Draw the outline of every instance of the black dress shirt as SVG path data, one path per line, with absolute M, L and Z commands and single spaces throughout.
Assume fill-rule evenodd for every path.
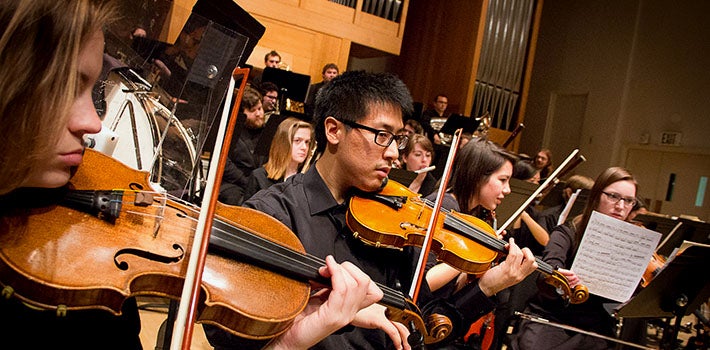
M 334 198 L 314 165 L 307 173 L 291 176 L 284 182 L 276 184 L 252 197 L 243 205 L 269 214 L 289 227 L 299 238 L 309 254 L 322 258 L 332 254 L 338 262 L 350 261 L 370 276 L 373 281 L 400 291 L 408 291 L 419 255 L 420 248 L 405 247 L 401 250 L 374 247 L 366 245 L 354 238 L 350 230 L 346 227 L 345 216 L 347 209 L 347 202 L 339 204 Z M 453 322 L 455 331 L 452 339 L 467 330 L 461 325 L 466 325 L 493 309 L 494 303 L 481 292 L 475 282 L 445 300 L 433 298 L 426 282 L 421 289 L 418 302 L 423 311 L 447 315 Z M 316 349 L 375 349 L 392 348 L 392 343 L 387 335 L 382 331 L 351 327 L 347 327 L 330 336 L 314 347 Z
M 566 305 L 558 295 L 554 292 L 553 287 L 539 282 L 540 294 L 529 303 L 529 310 L 551 321 L 560 323 L 611 336 L 613 332 L 613 319 L 604 308 L 603 304 L 612 302 L 611 300 L 595 295 L 590 295 L 588 300 L 583 303 Z M 550 236 L 550 240 L 545 248 L 542 260 L 552 266 L 569 269 L 572 265 L 576 253 L 575 244 L 575 231 L 566 224 L 555 227 Z

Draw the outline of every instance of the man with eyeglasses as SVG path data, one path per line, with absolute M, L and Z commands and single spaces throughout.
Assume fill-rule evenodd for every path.
M 279 89 L 277 85 L 271 82 L 264 82 L 260 84 L 260 88 L 263 98 L 262 103 L 264 112 L 265 120 L 267 123 L 270 116 L 275 113 L 278 114 L 279 112 L 278 93 Z
M 357 191 L 376 192 L 383 187 L 394 162 L 407 141 L 407 135 L 397 134 L 403 127 L 403 115 L 412 112 L 412 100 L 407 88 L 402 81 L 390 74 L 375 74 L 352 70 L 338 77 L 324 87 L 316 100 L 315 111 L 315 137 L 319 159 L 306 173 L 293 175 L 286 180 L 254 195 L 243 205 L 269 214 L 288 226 L 300 239 L 307 253 L 322 258 L 332 254 L 338 262 L 350 261 L 379 284 L 407 294 L 418 262 L 420 248 L 406 247 L 399 249 L 379 248 L 367 245 L 355 238 L 346 224 L 346 214 L 350 197 Z M 375 304 L 361 310 L 349 326 L 336 331 L 312 348 L 315 349 L 410 349 L 407 338 L 411 331 L 405 325 L 386 319 L 384 306 Z M 426 282 L 421 287 L 417 304 L 428 314 L 441 314 L 453 321 L 453 331 L 449 339 L 454 339 L 466 332 L 465 327 L 491 309 L 492 300 L 473 282 L 465 286 L 457 293 L 445 299 L 432 300 L 431 293 Z M 518 266 L 510 270 L 525 268 Z
M 441 144 L 440 138 L 438 134 L 431 125 L 431 120 L 434 118 L 446 118 L 449 116 L 446 112 L 448 105 L 448 97 L 443 94 L 438 94 L 433 101 L 433 108 L 428 109 L 423 112 L 421 122 L 423 129 L 424 127 L 425 132 L 432 142 L 436 144 Z

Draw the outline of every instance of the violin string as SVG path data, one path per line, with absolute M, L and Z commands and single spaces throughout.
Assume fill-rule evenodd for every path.
M 167 205 L 165 200 L 170 200 L 185 206 L 179 210 L 187 210 L 190 215 L 186 215 L 183 219 L 186 219 L 196 223 L 198 221 L 197 216 L 201 209 L 193 204 L 168 193 L 163 197 L 163 193 L 151 191 L 126 190 L 123 192 L 136 193 L 144 193 L 162 196 L 153 197 L 154 201 L 147 207 L 154 207 L 160 210 L 164 209 Z M 303 267 L 317 272 L 319 268 L 326 265 L 324 260 L 309 254 L 303 254 L 298 258 L 303 258 L 304 260 L 295 259 L 280 253 L 270 250 L 270 253 L 276 254 L 289 261 L 293 264 L 301 264 L 303 261 L 309 263 Z M 386 297 L 398 299 L 404 299 L 403 293 L 397 290 L 381 284 L 377 283 L 378 287 L 382 290 Z M 157 219 L 164 219 L 164 215 L 149 214 L 149 213 L 130 210 L 124 208 L 120 211 L 130 214 Z M 225 218 L 219 216 L 214 219 L 226 226 L 239 229 L 237 224 Z M 213 230 L 239 240 L 239 238 L 227 231 L 219 228 L 213 228 Z M 123 199 L 121 204 L 127 204 L 132 205 L 135 201 Z M 253 236 L 265 242 L 274 243 L 257 235 Z M 395 301 L 390 301 L 390 304 L 395 303 L 400 304 L 399 300 Z
M 309 254 L 296 253 L 299 259 L 304 259 L 303 261 L 282 255 L 284 258 L 289 259 L 292 264 L 300 264 L 303 262 L 308 262 L 307 268 L 316 271 L 322 266 L 326 266 L 325 260 Z M 403 294 L 395 289 L 377 283 L 378 287 L 383 290 L 383 293 L 387 296 L 398 298 L 403 298 Z M 236 224 L 224 218 L 219 217 L 214 220 L 218 220 L 222 223 L 226 224 L 227 227 L 243 230 L 243 229 L 238 228 Z M 230 232 L 218 228 L 219 232 L 239 240 L 241 240 L 240 238 Z M 256 238 L 269 245 L 273 245 L 274 243 L 259 236 L 255 235 Z M 276 245 L 280 248 L 286 249 L 287 248 Z
M 446 208 L 441 208 L 441 212 L 446 213 L 446 222 L 450 224 L 456 224 L 460 233 L 473 239 L 481 244 L 493 249 L 504 252 L 505 242 L 501 240 L 499 240 L 475 227 L 461 219 L 451 214 L 454 212 Z M 425 205 L 433 209 L 434 203 L 427 199 L 422 199 Z
M 166 196 L 173 201 L 183 204 L 190 213 L 196 215 L 199 213 L 200 209 L 192 204 L 169 194 Z M 324 260 L 308 254 L 303 257 L 308 260 L 310 264 L 309 268 L 317 271 L 320 266 L 324 266 L 326 265 Z M 385 294 L 400 298 L 404 297 L 402 293 L 394 289 L 378 284 Z M 234 222 L 218 216 L 216 219 L 228 226 L 237 228 L 237 226 Z M 162 215 L 150 215 L 148 214 L 130 211 L 130 212 L 135 214 L 157 218 L 162 218 Z M 197 218 L 191 215 L 187 215 L 185 219 L 197 222 Z M 225 234 L 229 234 L 229 233 L 216 227 L 215 229 Z M 164 204 L 160 204 L 161 208 L 165 206 Z M 296 260 L 290 259 L 294 262 L 299 262 Z
M 463 234 L 475 240 L 480 243 L 500 252 L 505 253 L 505 248 L 506 242 L 496 238 L 486 233 L 466 222 L 464 220 L 453 215 L 447 215 L 446 222 L 451 225 Z M 535 259 L 538 265 L 538 269 L 548 274 L 553 273 L 554 268 L 550 265 L 536 257 Z M 433 209 L 433 203 L 427 199 L 423 199 L 424 203 Z M 440 209 L 446 214 L 452 214 L 451 210 L 444 208 Z

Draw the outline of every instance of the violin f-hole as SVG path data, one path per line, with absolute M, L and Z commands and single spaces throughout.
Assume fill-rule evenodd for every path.
M 125 261 L 119 261 L 121 255 L 132 255 L 156 262 L 167 264 L 177 263 L 184 258 L 185 252 L 184 248 L 177 244 L 173 244 L 172 248 L 178 252 L 178 254 L 174 256 L 165 256 L 147 251 L 131 248 L 122 249 L 117 252 L 114 257 L 114 263 L 119 269 L 125 271 L 129 269 L 129 264 Z

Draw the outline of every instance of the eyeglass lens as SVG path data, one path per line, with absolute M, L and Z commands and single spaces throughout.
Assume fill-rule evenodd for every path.
M 626 198 L 619 195 L 620 194 L 603 192 L 613 203 L 618 203 L 619 201 L 623 201 L 624 205 L 631 206 L 635 205 L 636 203 L 636 199 L 634 198 Z

